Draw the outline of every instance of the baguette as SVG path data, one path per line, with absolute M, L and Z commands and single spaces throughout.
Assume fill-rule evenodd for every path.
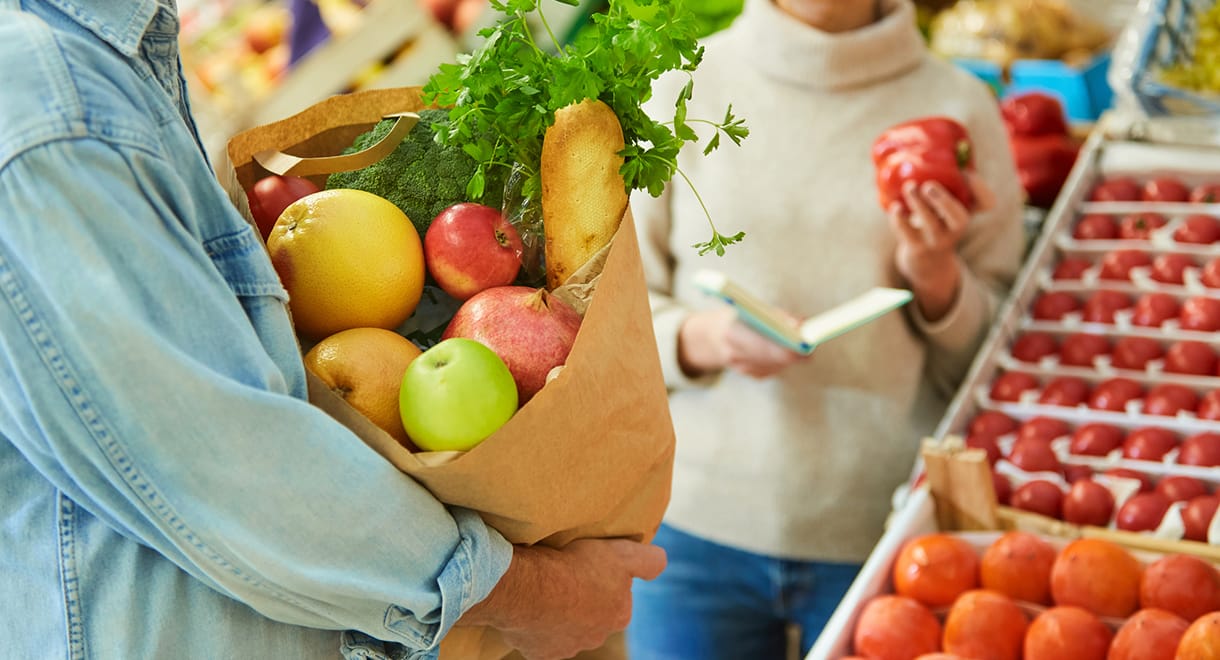
M 540 163 L 542 208 L 545 243 L 547 288 L 552 290 L 563 284 L 573 273 L 610 242 L 627 209 L 628 197 L 620 170 L 624 160 L 618 153 L 625 147 L 622 129 L 617 117 L 609 106 L 599 100 L 586 100 L 555 111 L 555 121 L 544 136 Z

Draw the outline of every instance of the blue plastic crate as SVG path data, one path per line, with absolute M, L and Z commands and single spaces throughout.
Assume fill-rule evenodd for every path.
M 1006 75 L 1001 66 L 991 61 L 956 59 L 954 63 L 978 77 L 986 83 L 1001 97 L 1032 91 L 1041 91 L 1057 97 L 1061 102 L 1069 119 L 1076 122 L 1090 122 L 1095 120 L 1112 105 L 1113 93 L 1107 81 L 1107 73 L 1110 62 L 1110 53 L 1102 53 L 1082 67 L 1072 66 L 1058 60 L 1019 60 L 1013 63 Z

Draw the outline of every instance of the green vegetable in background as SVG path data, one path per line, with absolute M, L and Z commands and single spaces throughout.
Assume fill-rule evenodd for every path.
M 686 104 L 694 91 L 691 79 L 675 99 L 673 119 L 663 123 L 649 118 L 640 107 L 652 96 L 652 82 L 668 71 L 695 71 L 704 53 L 698 42 L 700 24 L 681 0 L 612 0 L 606 12 L 593 15 L 593 24 L 580 32 L 571 44 L 561 45 L 548 25 L 539 0 L 489 0 L 492 8 L 506 15 L 500 23 L 479 33 L 486 40 L 471 54 L 460 56 L 457 64 L 443 64 L 423 88 L 425 103 L 451 107 L 449 126 L 436 129 L 441 143 L 459 146 L 479 164 L 468 190 L 471 196 L 482 195 L 490 168 L 519 166 L 527 177 L 522 194 L 536 199 L 541 189 L 539 167 L 542 140 L 558 109 L 588 98 L 600 99 L 613 109 L 622 127 L 626 145 L 621 172 L 628 190 L 645 190 L 656 197 L 675 174 L 686 178 L 677 165 L 677 153 L 685 143 L 699 140 L 689 123 L 705 123 L 716 130 L 703 149 L 706 155 L 719 146 L 722 134 L 738 145 L 749 131 L 728 107 L 722 121 L 688 118 Z M 702 254 L 712 251 L 722 255 L 726 246 L 740 241 L 745 234 L 721 235 L 707 214 L 712 233 L 710 240 L 693 245 Z M 549 33 L 555 52 L 546 52 L 534 42 L 526 17 L 534 13 Z M 555 0 L 570 6 L 578 0 Z
M 436 129 L 443 130 L 448 121 L 448 111 L 439 109 L 425 109 L 418 112 L 420 120 L 390 155 L 363 169 L 332 174 L 327 178 L 326 189 L 354 188 L 382 196 L 400 208 L 412 222 L 422 238 L 434 218 L 446 207 L 462 201 L 476 201 L 495 208 L 500 208 L 507 171 L 503 168 L 493 167 L 485 170 L 491 182 L 475 196 L 470 195 L 467 186 L 479 165 L 458 146 L 441 144 L 436 138 Z M 344 153 L 359 151 L 377 142 L 388 133 L 393 125 L 393 120 L 384 120 L 356 139 Z

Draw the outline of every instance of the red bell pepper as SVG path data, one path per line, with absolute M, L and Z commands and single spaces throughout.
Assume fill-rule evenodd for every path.
M 1067 135 L 1049 134 L 1038 136 L 1012 136 L 1010 140 L 1018 174 L 1030 205 L 1041 208 L 1048 208 L 1052 205 L 1067 179 L 1075 162 L 1081 145 Z
M 1057 98 L 1042 92 L 1027 92 L 1007 97 L 1000 104 L 1001 115 L 1010 135 L 1017 136 L 1068 135 L 1068 124 L 1063 106 Z
M 883 132 L 873 143 L 871 153 L 876 172 L 876 182 L 882 207 L 887 210 L 895 200 L 905 206 L 901 190 L 908 180 L 920 185 L 928 181 L 937 181 L 969 209 L 975 200 L 965 174 L 973 168 L 972 146 L 967 131 L 959 122 L 946 117 L 925 117 L 896 125 Z

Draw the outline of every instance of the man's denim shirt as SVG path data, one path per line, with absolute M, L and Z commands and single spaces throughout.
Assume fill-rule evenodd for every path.
M 177 18 L 171 0 L 0 0 L 0 520 L 0 658 L 196 658 L 213 660 L 338 658 L 342 630 L 391 641 L 397 657 L 432 658 L 438 639 L 507 570 L 512 548 L 470 511 L 446 508 L 306 399 L 304 370 L 286 312 L 286 295 L 256 233 L 233 208 L 206 161 L 189 117 L 177 54 Z M 346 648 L 350 657 L 372 657 L 366 649 Z

